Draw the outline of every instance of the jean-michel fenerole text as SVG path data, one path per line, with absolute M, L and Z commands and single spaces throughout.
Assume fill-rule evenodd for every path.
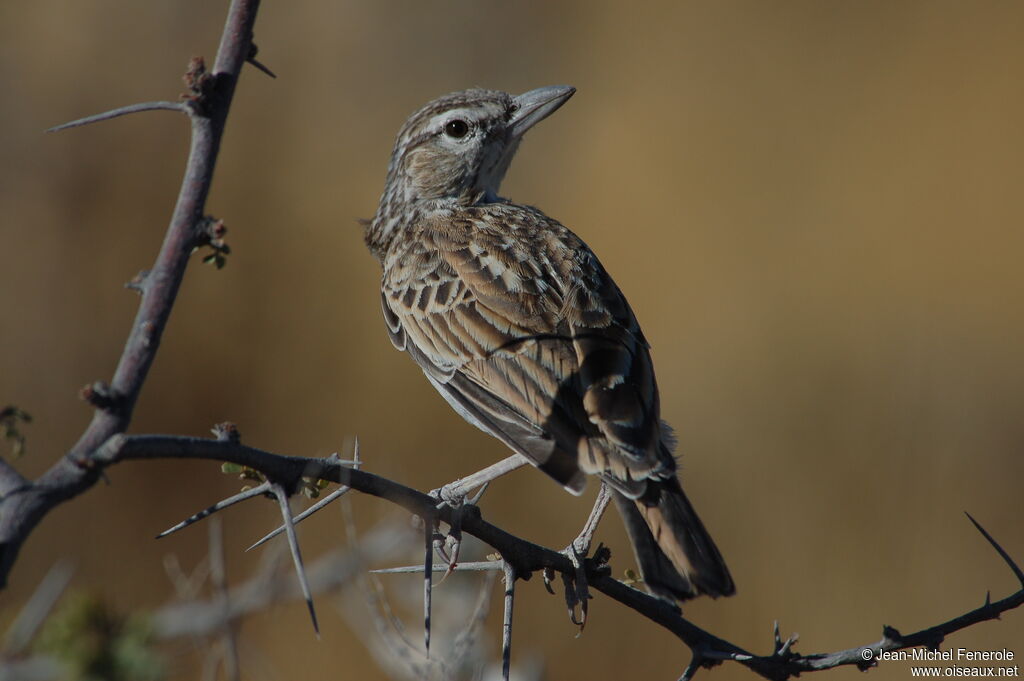
M 875 658 L 879 660 L 947 661 L 1010 661 L 1016 658 L 1013 651 L 1005 648 L 997 650 L 974 650 L 961 648 L 942 650 L 932 650 L 920 648 L 916 648 L 908 650 L 880 651 Z

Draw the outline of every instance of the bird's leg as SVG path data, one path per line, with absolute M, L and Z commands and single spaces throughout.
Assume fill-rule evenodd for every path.
M 568 557 L 575 569 L 575 579 L 563 574 L 563 583 L 570 620 L 579 627 L 581 632 L 586 622 L 588 611 L 589 590 L 584 561 L 590 549 L 596 529 L 611 499 L 611 491 L 606 483 L 602 482 L 594 505 L 588 518 L 581 531 L 562 553 Z M 553 574 L 545 569 L 544 576 L 545 586 L 549 592 L 554 593 L 550 585 Z M 581 610 L 578 618 L 576 614 L 577 604 Z M 599 546 L 598 553 L 603 550 Z
M 490 482 L 529 463 L 527 459 L 518 453 L 468 476 L 456 480 L 430 492 L 438 501 L 438 507 L 448 505 L 452 510 L 452 523 L 447 537 L 443 542 L 435 542 L 435 548 L 438 554 L 448 565 L 448 569 L 443 577 L 442 581 L 453 571 L 457 564 L 461 543 L 461 530 L 462 510 L 470 491 L 480 488 L 476 496 L 469 500 L 469 503 L 475 505 L 483 494 Z
M 515 454 L 509 457 L 468 476 L 453 481 L 431 492 L 431 495 L 436 497 L 441 501 L 453 506 L 461 505 L 470 491 L 482 486 L 529 463 L 525 457 L 519 454 Z
M 573 540 L 567 550 L 571 554 L 573 549 L 580 555 L 585 557 L 589 552 L 597 527 L 605 512 L 611 499 L 611 491 L 606 483 L 602 481 L 595 503 L 585 524 L 578 536 Z

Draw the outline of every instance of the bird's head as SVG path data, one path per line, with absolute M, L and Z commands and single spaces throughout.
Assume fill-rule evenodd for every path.
M 555 111 L 573 95 L 575 89 L 568 86 L 549 86 L 514 96 L 501 91 L 473 89 L 446 95 L 429 103 L 414 113 L 403 126 L 398 135 L 390 164 L 385 198 L 402 202 L 446 198 L 467 202 L 494 198 L 522 137 L 531 127 Z

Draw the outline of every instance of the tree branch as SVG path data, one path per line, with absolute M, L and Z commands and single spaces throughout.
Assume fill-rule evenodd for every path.
M 190 153 L 179 194 L 164 240 L 153 267 L 138 285 L 142 300 L 112 380 L 106 391 L 106 399 L 96 406 L 92 421 L 74 446 L 44 474 L 30 484 L 11 485 L 17 481 L 6 467 L 1 468 L 3 496 L 0 500 L 0 589 L 5 586 L 22 544 L 50 509 L 90 488 L 98 478 L 100 470 L 92 463 L 91 454 L 112 436 L 127 430 L 136 401 L 154 360 L 193 249 L 202 241 L 203 214 L 229 109 L 241 69 L 252 52 L 252 31 L 260 0 L 232 0 L 212 74 L 207 74 L 201 60 L 193 60 L 185 79 L 191 90 L 189 113 L 192 131 Z
M 793 637 L 782 646 L 777 642 L 771 655 L 757 655 L 710 633 L 682 617 L 678 607 L 612 578 L 605 569 L 588 559 L 585 563 L 589 586 L 630 608 L 676 635 L 694 653 L 691 676 L 698 665 L 711 666 L 728 659 L 738 662 L 768 680 L 783 681 L 803 673 L 853 665 L 864 670 L 876 664 L 880 653 L 921 646 L 937 647 L 945 637 L 979 622 L 998 618 L 1002 614 L 1024 604 L 1024 578 L 1018 591 L 999 601 L 991 602 L 945 622 L 905 636 L 892 627 L 885 627 L 882 640 L 834 652 L 802 655 L 792 651 Z M 303 477 L 328 480 L 399 505 L 415 515 L 451 523 L 454 511 L 447 505 L 438 506 L 436 498 L 377 475 L 347 467 L 335 457 L 321 459 L 278 455 L 232 441 L 157 435 L 115 435 L 97 451 L 93 461 L 98 468 L 124 461 L 174 458 L 225 461 L 256 469 L 287 489 L 294 489 Z M 519 579 L 529 579 L 534 572 L 550 569 L 574 578 L 577 569 L 565 554 L 519 538 L 484 520 L 476 506 L 462 508 L 462 530 L 495 548 Z M 974 523 L 1019 578 L 1021 571 L 1007 554 L 980 526 Z M 874 653 L 865 661 L 865 650 Z

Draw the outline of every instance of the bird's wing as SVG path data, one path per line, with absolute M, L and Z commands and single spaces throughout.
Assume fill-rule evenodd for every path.
M 574 493 L 583 490 L 584 472 L 601 474 L 630 496 L 642 494 L 646 478 L 661 467 L 657 392 L 647 346 L 625 299 L 585 244 L 559 224 L 534 211 L 523 215 L 507 206 L 498 212 L 484 211 L 426 224 L 392 250 L 385 265 L 382 299 L 384 314 L 394 345 L 410 353 L 438 389 L 463 417 L 505 442 Z

